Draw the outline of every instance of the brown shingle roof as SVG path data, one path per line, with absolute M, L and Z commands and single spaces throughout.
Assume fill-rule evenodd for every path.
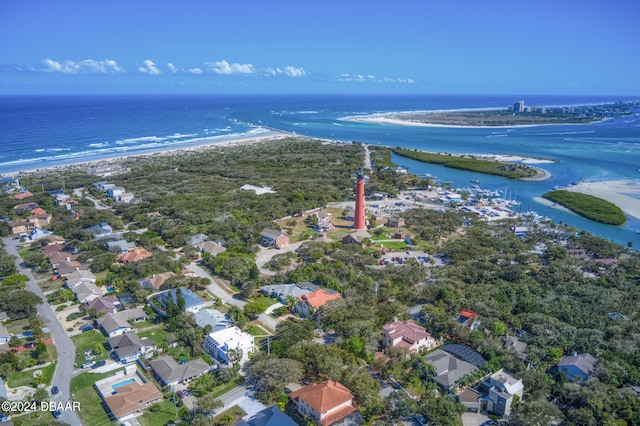
M 114 417 L 119 418 L 142 409 L 152 402 L 162 398 L 162 394 L 153 384 L 149 382 L 141 385 L 136 382 L 128 385 L 122 386 L 117 390 L 116 394 L 106 397 L 105 402 Z

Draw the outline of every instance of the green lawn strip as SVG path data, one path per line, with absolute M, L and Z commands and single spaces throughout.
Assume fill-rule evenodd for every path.
M 102 400 L 93 385 L 97 381 L 113 375 L 121 369 L 104 373 L 93 373 L 87 372 L 75 377 L 71 381 L 71 386 L 72 400 L 80 402 L 80 409 L 79 414 L 84 424 L 109 424 L 110 420 L 102 404 Z
M 53 363 L 49 365 L 41 368 L 35 368 L 30 370 L 24 371 L 15 371 L 8 374 L 7 379 L 7 385 L 12 388 L 15 388 L 21 386 L 34 386 L 35 384 L 33 375 L 35 371 L 42 371 L 43 379 L 43 384 L 49 385 L 51 382 L 54 372 L 55 372 L 56 364 Z
M 500 162 L 489 160 L 484 160 L 472 158 L 462 157 L 456 155 L 432 153 L 400 148 L 393 148 L 392 152 L 400 156 L 426 163 L 437 164 L 446 167 L 505 177 L 511 179 L 518 179 L 536 176 L 538 172 L 535 168 L 526 165 Z
M 543 197 L 559 204 L 569 209 L 579 215 L 588 219 L 605 224 L 620 225 L 624 224 L 626 218 L 622 210 L 614 204 L 600 198 L 587 194 L 564 190 L 557 190 L 543 194 Z
M 240 376 L 235 378 L 229 382 L 225 384 L 221 385 L 213 390 L 211 394 L 213 395 L 212 398 L 218 398 L 230 391 L 238 386 L 242 385 L 244 382 L 244 378 Z
M 6 322 L 4 324 L 10 334 L 21 334 L 25 332 L 30 330 L 28 317 L 22 319 L 14 320 Z
M 255 297 L 247 300 L 252 303 L 254 303 L 262 307 L 264 312 L 268 307 L 273 305 L 277 303 L 277 300 L 274 299 L 269 297 Z
M 164 400 L 151 405 L 152 408 L 146 409 L 143 415 L 136 418 L 142 426 L 150 426 L 165 425 L 175 420 L 178 418 L 176 414 L 180 410 L 169 400 Z
M 71 338 L 76 348 L 76 366 L 81 367 L 83 363 L 89 361 L 85 357 L 85 351 L 96 348 L 98 345 L 101 349 L 101 354 L 92 360 L 93 362 L 109 359 L 109 352 L 104 346 L 107 340 L 101 333 L 96 330 L 91 330 L 86 332 L 73 336 Z
M 149 338 L 154 341 L 155 345 L 159 347 L 164 342 L 164 338 L 170 333 L 164 329 L 160 326 L 155 328 L 145 330 L 137 332 L 137 335 L 141 338 Z

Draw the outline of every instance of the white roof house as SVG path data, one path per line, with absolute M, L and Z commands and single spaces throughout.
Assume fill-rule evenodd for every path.
M 254 339 L 252 335 L 241 331 L 238 327 L 235 326 L 210 333 L 202 345 L 204 350 L 212 356 L 222 362 L 229 364 L 234 363 L 234 356 L 229 352 L 239 350 L 237 361 L 241 363 L 249 359 L 249 354 L 254 353 Z

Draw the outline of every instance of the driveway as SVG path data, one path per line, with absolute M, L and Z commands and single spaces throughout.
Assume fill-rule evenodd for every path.
M 43 302 L 36 307 L 37 311 L 50 333 L 58 353 L 57 365 L 52 382 L 52 386 L 58 386 L 60 393 L 51 396 L 51 401 L 60 403 L 63 402 L 71 401 L 70 384 L 75 362 L 75 347 L 72 341 L 57 318 L 55 313 L 49 304 L 47 303 L 44 295 L 31 273 L 29 269 L 19 266 L 22 261 L 18 253 L 17 247 L 19 242 L 10 238 L 3 238 L 7 253 L 16 257 L 16 265 L 18 272 L 27 276 L 29 280 L 26 284 L 26 289 L 40 297 Z M 60 420 L 73 426 L 82 426 L 78 413 L 73 411 L 62 411 L 62 416 Z
M 278 249 L 271 247 L 266 248 L 261 246 L 259 250 L 256 254 L 256 260 L 255 262 L 259 269 L 261 274 L 268 275 L 272 276 L 277 274 L 277 271 L 274 271 L 268 268 L 264 267 L 265 264 L 268 264 L 275 255 L 284 253 L 293 252 L 299 248 L 305 241 L 302 241 L 290 244 L 289 244 Z

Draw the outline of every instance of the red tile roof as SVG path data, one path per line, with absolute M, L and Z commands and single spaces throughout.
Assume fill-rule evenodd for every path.
M 152 256 L 152 254 L 143 248 L 136 248 L 126 253 L 118 256 L 118 261 L 125 263 L 137 262 Z
M 324 290 L 319 290 L 299 296 L 297 297 L 301 301 L 305 301 L 311 306 L 315 308 L 323 306 L 329 301 L 338 299 L 341 297 L 339 293 L 330 293 Z
M 353 399 L 353 396 L 348 388 L 338 382 L 329 380 L 325 382 L 311 384 L 291 393 L 290 396 L 293 399 L 303 400 L 317 412 L 321 415 Z M 321 425 L 328 425 L 349 415 L 356 411 L 355 407 L 347 406 L 321 420 Z M 340 413 L 340 418 L 336 415 Z M 331 423 L 327 422 L 331 419 Z

